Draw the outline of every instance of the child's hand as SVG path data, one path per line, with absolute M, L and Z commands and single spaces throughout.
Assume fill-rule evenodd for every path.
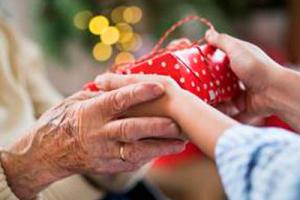
M 209 30 L 206 34 L 206 40 L 211 44 L 223 50 L 227 54 L 230 59 L 230 66 L 234 72 L 245 85 L 247 90 L 246 92 L 233 102 L 227 103 L 218 107 L 224 112 L 232 116 L 236 116 L 240 120 L 246 120 L 255 116 L 270 114 L 272 110 L 270 107 L 270 89 L 274 81 L 274 75 L 279 68 L 279 65 L 265 54 L 260 48 L 250 43 L 237 39 L 225 34 L 220 34 L 213 30 Z

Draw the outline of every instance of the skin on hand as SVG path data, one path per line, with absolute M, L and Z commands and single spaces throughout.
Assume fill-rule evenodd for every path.
M 46 112 L 38 121 L 35 127 L 31 129 L 29 133 L 7 151 L 1 154 L 1 161 L 6 174 L 9 185 L 17 196 L 22 199 L 33 199 L 37 193 L 55 181 L 75 173 L 104 174 L 109 174 L 135 170 L 156 157 L 181 152 L 184 147 L 184 141 L 178 140 L 180 132 L 177 126 L 170 119 L 157 117 L 121 118 L 125 111 L 132 107 L 155 99 L 164 95 L 164 89 L 160 84 L 153 83 L 143 83 L 133 84 L 113 91 L 101 93 L 80 92 L 69 98 L 65 99 L 62 103 Z M 120 150 L 121 144 L 124 148 L 124 154 L 126 161 L 120 160 Z
M 207 104 L 191 93 L 180 88 L 174 80 L 166 76 L 152 75 L 141 75 L 135 74 L 127 75 L 105 74 L 97 77 L 95 81 L 102 90 L 107 91 L 114 90 L 129 84 L 135 84 L 141 82 L 157 81 L 159 83 L 163 85 L 166 90 L 166 94 L 161 98 L 147 103 L 142 106 L 135 106 L 125 113 L 128 116 L 138 116 L 143 115 L 151 116 L 156 115 L 165 116 L 173 118 L 187 135 L 204 153 L 213 158 L 214 156 L 214 150 L 217 142 L 222 133 L 227 129 L 237 124 L 238 123 Z
M 205 36 L 208 43 L 209 43 L 224 51 L 230 59 L 230 66 L 233 71 L 243 83 L 247 90 L 238 98 L 223 104 L 218 107 L 221 111 L 229 115 L 233 116 L 240 121 L 243 121 L 253 117 L 264 116 L 274 113 L 274 109 L 271 105 L 273 100 L 271 93 L 271 89 L 274 83 L 276 75 L 282 67 L 265 54 L 260 48 L 248 42 L 237 39 L 226 34 L 221 34 L 212 29 L 207 31 Z

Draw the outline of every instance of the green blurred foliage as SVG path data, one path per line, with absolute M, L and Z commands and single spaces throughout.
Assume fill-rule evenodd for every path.
M 183 1 L 175 0 L 102 0 L 32 0 L 30 8 L 35 29 L 35 35 L 41 45 L 50 56 L 57 58 L 64 58 L 64 49 L 66 44 L 70 41 L 75 41 L 81 43 L 89 52 L 98 39 L 92 35 L 87 31 L 81 31 L 75 28 L 73 24 L 73 18 L 76 13 L 83 10 L 89 10 L 95 14 L 102 14 L 108 16 L 113 8 L 122 5 L 137 5 L 143 8 L 144 12 L 144 20 L 140 23 L 146 23 L 147 30 L 154 38 L 158 39 L 162 33 L 178 20 L 190 14 L 194 14 L 208 18 L 215 26 L 219 31 L 224 32 L 232 33 L 232 29 L 231 25 L 233 20 L 237 18 L 247 17 L 247 14 L 251 12 L 251 8 L 260 5 L 256 3 L 261 1 L 247 0 L 181 0 Z M 183 27 L 187 29 L 203 30 L 196 35 L 200 37 L 205 29 L 201 29 L 202 26 L 192 24 Z M 280 4 L 285 0 L 265 0 L 264 2 L 270 2 L 271 6 Z M 183 37 L 185 32 L 181 30 L 174 36 Z

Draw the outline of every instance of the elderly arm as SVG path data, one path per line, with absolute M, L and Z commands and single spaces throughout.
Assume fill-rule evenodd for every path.
M 182 150 L 184 146 L 183 142 L 178 140 L 179 135 L 179 131 L 175 124 L 170 120 L 165 118 L 146 118 L 148 117 L 118 119 L 119 116 L 132 106 L 158 98 L 164 93 L 164 89 L 159 85 L 152 83 L 130 85 L 121 89 L 106 93 L 100 94 L 91 94 L 87 92 L 81 92 L 65 100 L 60 104 L 46 112 L 39 120 L 35 126 L 18 142 L 1 154 L 1 162 L 9 185 L 14 193 L 21 199 L 32 199 L 42 190 L 52 183 L 62 178 L 75 174 L 89 173 L 102 174 L 111 174 L 120 172 L 136 170 L 154 158 L 160 156 L 178 152 Z M 120 159 L 120 150 L 121 144 L 124 149 L 123 154 L 127 160 Z M 144 138 L 156 138 L 153 140 L 141 140 Z

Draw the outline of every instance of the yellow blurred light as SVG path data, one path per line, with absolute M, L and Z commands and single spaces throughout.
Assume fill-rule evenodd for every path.
M 124 43 L 129 41 L 133 36 L 133 32 L 132 28 L 129 24 L 125 23 L 118 23 L 116 26 L 118 29 L 120 33 L 120 38 L 118 42 L 120 43 Z
M 93 56 L 96 60 L 101 61 L 105 61 L 109 59 L 111 57 L 112 53 L 112 47 L 109 45 L 104 44 L 100 42 L 96 44 L 93 49 Z
M 133 6 L 126 8 L 123 13 L 123 17 L 125 22 L 133 24 L 138 23 L 141 19 L 143 14 L 141 8 L 140 8 L 136 6 Z
M 91 19 L 89 23 L 89 28 L 90 32 L 96 35 L 98 35 L 102 34 L 103 31 L 109 26 L 109 22 L 107 18 L 104 16 L 98 15 L 100 16 L 96 16 Z
M 119 23 L 124 21 L 123 17 L 123 13 L 126 8 L 125 6 L 120 6 L 114 9 L 113 10 L 111 14 L 111 18 L 114 23 Z
M 122 50 L 127 51 L 132 51 L 132 52 L 136 51 L 140 48 L 142 44 L 142 40 L 141 36 L 136 33 L 134 33 L 132 37 L 128 42 L 122 43 L 120 45 Z
M 107 28 L 102 32 L 101 37 L 101 39 L 104 44 L 108 44 L 109 45 L 114 44 L 118 41 L 120 37 L 120 33 L 118 29 L 115 27 L 111 26 Z
M 83 30 L 87 29 L 88 25 L 88 23 L 91 17 L 92 17 L 92 13 L 90 11 L 86 10 L 85 11 L 81 11 L 76 14 L 73 19 L 73 23 L 75 27 L 81 30 Z
M 135 60 L 134 56 L 131 53 L 127 52 L 121 52 L 116 56 L 115 60 L 115 64 L 119 64 L 124 63 L 134 62 Z
M 124 49 L 121 43 L 118 43 L 115 45 L 118 50 L 120 51 L 124 51 Z

